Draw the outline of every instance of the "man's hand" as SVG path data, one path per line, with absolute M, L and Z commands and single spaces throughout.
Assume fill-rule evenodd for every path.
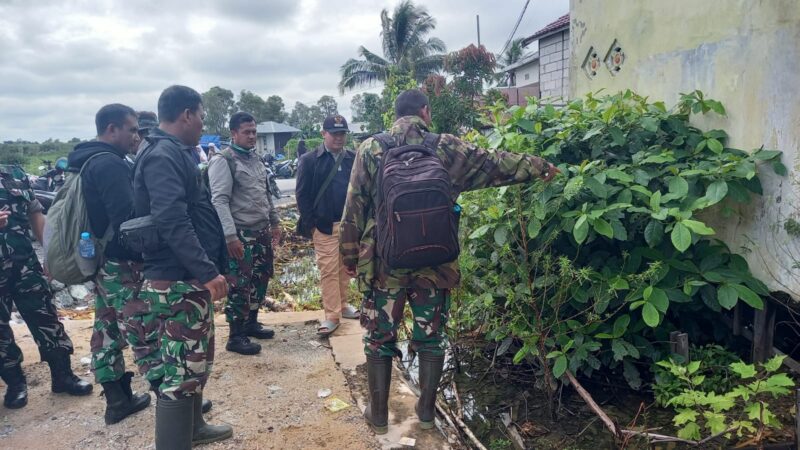
M 357 274 L 356 269 L 356 267 L 345 267 L 345 270 L 346 274 L 352 278 L 356 278 Z
M 242 260 L 244 256 L 244 248 L 242 243 L 237 239 L 227 243 L 228 255 L 232 258 L 238 260 Z
M 541 179 L 546 182 L 550 181 L 559 173 L 561 173 L 559 169 L 554 165 L 552 163 L 548 162 L 546 167 L 542 175 Z
M 0 229 L 4 228 L 7 226 L 8 222 L 8 217 L 10 216 L 11 212 L 7 210 L 0 210 Z
M 207 283 L 203 284 L 205 288 L 210 291 L 212 301 L 218 300 L 226 296 L 228 291 L 228 285 L 223 275 L 219 275 Z
M 277 227 L 272 230 L 271 235 L 272 233 L 272 247 L 275 248 L 279 245 L 282 237 L 280 228 Z

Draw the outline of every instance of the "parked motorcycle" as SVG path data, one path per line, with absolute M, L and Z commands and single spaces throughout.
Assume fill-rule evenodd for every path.
M 274 164 L 274 156 L 270 154 L 265 154 L 261 159 L 267 171 L 268 183 L 268 187 L 272 195 L 275 199 L 279 199 L 282 197 L 282 193 L 277 185 L 275 171 L 273 164 Z
M 65 181 L 64 173 L 68 167 L 67 158 L 62 157 L 57 160 L 54 167 L 52 161 L 46 160 L 41 161 L 45 164 L 38 167 L 41 176 L 30 176 L 33 189 L 41 191 L 52 192 L 58 191 L 63 185 Z
M 275 173 L 277 177 L 282 178 L 294 178 L 296 173 L 297 159 L 286 159 L 288 160 L 281 161 L 275 164 Z

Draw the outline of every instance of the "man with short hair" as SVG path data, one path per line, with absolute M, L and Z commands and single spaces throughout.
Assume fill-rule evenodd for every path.
M 27 383 L 21 365 L 23 358 L 20 348 L 16 345 L 10 324 L 12 307 L 16 306 L 38 347 L 41 359 L 48 363 L 52 381 L 51 388 L 52 392 L 74 395 L 89 395 L 92 391 L 93 385 L 75 376 L 71 369 L 70 356 L 73 352 L 73 345 L 57 315 L 50 286 L 35 253 L 30 237 L 31 231 L 39 242 L 43 242 L 45 219 L 42 206 L 35 197 L 29 180 L 22 167 L 14 165 L 0 165 L 0 376 L 7 385 L 3 404 L 7 409 L 23 408 L 27 403 Z
M 131 168 L 125 158 L 137 148 L 140 142 L 136 112 L 131 108 L 120 103 L 103 106 L 96 114 L 97 139 L 77 145 L 68 156 L 70 172 L 80 173 L 84 197 L 92 235 L 99 238 L 111 232 L 111 236 L 104 250 L 103 265 L 95 278 L 95 319 L 91 341 L 92 367 L 96 382 L 103 386 L 106 401 L 105 424 L 116 423 L 148 406 L 150 402 L 149 394 L 135 395 L 131 389 L 132 372 L 126 372 L 122 351 L 127 345 L 126 338 L 131 338 L 136 360 L 143 374 L 149 369 L 152 377 L 161 365 L 155 320 L 136 296 L 141 286 L 142 256 L 125 248 L 120 239 L 119 228 L 122 223 L 133 217 L 134 209 Z M 140 344 L 137 331 L 151 325 L 151 330 Z M 123 318 L 123 311 L 128 312 L 128 317 Z M 127 330 L 127 324 L 133 325 Z
M 208 175 L 213 204 L 220 219 L 225 237 L 229 259 L 229 289 L 225 312 L 230 329 L 226 350 L 245 355 L 253 355 L 260 352 L 261 346 L 247 338 L 269 339 L 274 336 L 274 331 L 263 327 L 257 320 L 258 312 L 266 294 L 269 280 L 273 274 L 273 246 L 277 245 L 280 238 L 279 217 L 274 207 L 268 187 L 267 170 L 255 151 L 257 131 L 255 118 L 247 112 L 237 112 L 230 117 L 231 145 L 212 157 L 208 167 Z
M 160 333 L 164 377 L 159 384 L 155 432 L 157 449 L 187 449 L 193 444 L 213 442 L 232 437 L 231 426 L 213 426 L 205 423 L 201 413 L 203 388 L 207 382 L 214 355 L 213 301 L 226 296 L 227 284 L 222 273 L 228 265 L 222 229 L 199 169 L 194 161 L 192 154 L 201 137 L 205 115 L 200 94 L 191 88 L 175 85 L 164 90 L 158 100 L 159 128 L 153 130 L 147 138 L 149 145 L 138 154 L 134 175 L 134 192 L 136 217 L 151 217 L 154 230 L 144 249 L 144 279 L 140 296 L 156 311 L 161 322 Z
M 319 336 L 327 336 L 333 333 L 339 326 L 341 318 L 355 319 L 359 317 L 358 311 L 348 303 L 347 298 L 351 279 L 345 270 L 339 250 L 339 222 L 342 217 L 350 174 L 355 156 L 354 150 L 344 148 L 348 131 L 347 122 L 341 115 L 335 114 L 324 119 L 322 130 L 323 142 L 318 148 L 303 155 L 299 161 L 296 184 L 296 195 L 300 218 L 301 233 L 313 239 L 316 259 L 320 274 L 322 300 L 325 316 L 318 329 Z
M 132 167 L 135 161 L 136 154 L 147 145 L 146 138 L 150 133 L 151 130 L 158 127 L 158 119 L 156 113 L 148 111 L 139 111 L 137 113 L 139 130 L 138 133 L 140 139 L 140 143 L 133 152 L 126 156 L 126 159 Z
M 388 428 L 388 399 L 391 374 L 391 358 L 400 353 L 397 347 L 397 329 L 403 318 L 405 303 L 409 302 L 415 319 L 409 348 L 419 355 L 419 376 L 421 392 L 416 409 L 422 429 L 431 429 L 434 424 L 436 393 L 443 368 L 445 347 L 444 330 L 449 313 L 450 290 L 458 285 L 460 277 L 457 258 L 435 266 L 399 269 L 390 267 L 377 250 L 388 243 L 377 240 L 392 230 L 377 230 L 377 224 L 389 220 L 397 229 L 403 217 L 396 211 L 388 217 L 380 217 L 375 209 L 387 206 L 377 179 L 389 171 L 380 172 L 389 149 L 411 145 L 421 145 L 433 150 L 449 176 L 450 204 L 442 214 L 460 215 L 460 208 L 455 202 L 460 192 L 527 182 L 534 179 L 551 180 L 559 170 L 539 157 L 500 151 L 494 152 L 478 148 L 450 134 L 436 135 L 428 131 L 431 123 L 431 110 L 426 96 L 415 88 L 399 94 L 395 104 L 396 120 L 388 134 L 368 138 L 360 147 L 353 167 L 346 204 L 341 225 L 341 251 L 348 273 L 359 278 L 359 286 L 365 293 L 360 324 L 366 329 L 364 338 L 367 361 L 370 401 L 363 416 L 377 434 L 386 433 Z M 409 152 L 404 167 L 424 158 L 424 154 L 407 147 Z M 421 215 L 429 210 L 410 211 L 404 219 L 416 223 L 422 220 L 410 213 Z M 423 220 L 419 225 L 420 236 L 425 236 L 426 225 Z M 457 219 L 443 215 L 441 220 L 452 220 L 457 232 Z

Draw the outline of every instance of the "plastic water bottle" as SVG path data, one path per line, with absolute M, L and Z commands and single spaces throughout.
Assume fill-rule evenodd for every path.
M 79 250 L 81 257 L 88 259 L 93 259 L 95 256 L 95 247 L 93 242 L 90 237 L 90 233 L 86 232 L 82 232 L 79 244 Z

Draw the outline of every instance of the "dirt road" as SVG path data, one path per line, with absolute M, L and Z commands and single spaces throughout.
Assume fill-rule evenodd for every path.
M 234 439 L 206 446 L 212 449 L 372 449 L 381 447 L 364 423 L 344 376 L 337 368 L 328 348 L 311 344 L 315 338 L 315 323 L 291 323 L 275 326 L 277 337 L 271 341 L 260 341 L 265 348 L 259 356 L 246 357 L 224 351 L 228 328 L 218 317 L 217 335 L 218 347 L 213 373 L 207 387 L 206 397 L 215 402 L 207 420 L 213 423 L 228 423 L 234 427 Z M 13 329 L 26 357 L 24 367 L 29 383 L 30 397 L 28 406 L 20 410 L 0 409 L 0 447 L 11 449 L 94 449 L 121 448 L 140 449 L 153 448 L 154 406 L 118 424 L 107 426 L 103 423 L 104 399 L 99 396 L 101 389 L 97 384 L 91 397 L 81 398 L 52 394 L 49 389 L 49 373 L 45 363 L 38 362 L 38 354 L 25 325 L 15 325 Z M 89 355 L 88 343 L 91 332 L 91 320 L 66 321 L 68 331 L 77 347 L 72 367 L 80 367 L 80 359 Z M 317 394 L 321 388 L 331 389 L 333 395 L 354 406 L 336 413 L 326 410 Z M 147 388 L 139 376 L 134 379 L 134 389 L 141 392 Z M 81 375 L 85 377 L 89 366 L 83 366 Z

